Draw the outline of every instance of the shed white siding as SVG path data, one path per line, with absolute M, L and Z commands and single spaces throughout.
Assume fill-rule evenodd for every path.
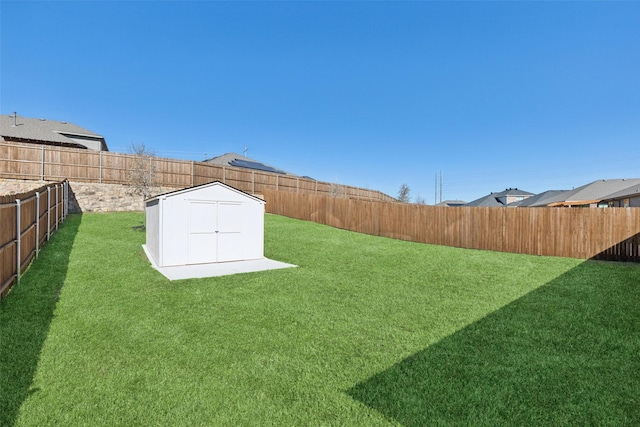
M 155 199 L 146 204 L 146 219 L 145 223 L 146 231 L 146 243 L 147 249 L 155 260 L 158 260 L 159 256 L 160 229 L 159 226 L 160 222 L 159 213 L 159 201 Z
M 158 196 L 146 202 L 147 228 L 147 250 L 159 267 L 201 264 L 260 259 L 264 258 L 264 201 L 219 182 L 208 184 Z

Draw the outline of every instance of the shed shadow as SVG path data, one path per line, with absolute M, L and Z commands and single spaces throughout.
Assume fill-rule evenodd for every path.
M 82 219 L 81 215 L 70 215 L 46 244 L 21 279 L 20 284 L 13 287 L 11 291 L 0 303 L 0 426 L 12 426 L 16 421 L 22 403 L 32 394 L 36 392 L 31 386 L 39 360 L 40 354 L 48 334 L 58 299 L 66 278 L 71 250 Z
M 416 353 L 385 370 L 353 386 L 347 392 L 351 397 L 394 421 L 406 426 L 453 425 L 640 425 L 640 404 L 637 393 L 640 386 L 640 265 L 586 261 L 547 284 L 437 343 Z

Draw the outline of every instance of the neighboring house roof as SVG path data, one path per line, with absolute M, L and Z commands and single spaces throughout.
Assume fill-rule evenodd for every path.
M 562 194 L 568 190 L 549 190 L 544 192 L 537 194 L 522 200 L 510 203 L 509 206 L 522 207 L 537 207 L 546 206 L 550 203 L 557 201 L 557 196 Z
M 279 169 L 261 162 L 241 155 L 236 153 L 226 153 L 226 154 L 206 160 L 204 162 L 218 165 L 240 167 L 254 170 L 263 171 L 286 175 L 297 176 L 293 174 Z
M 603 200 L 614 200 L 635 197 L 640 197 L 640 184 L 633 184 L 631 186 L 609 195 Z
M 501 199 L 505 200 L 509 197 L 529 197 L 534 195 L 532 193 L 522 190 L 515 188 L 510 188 L 500 192 L 496 193 L 492 193 L 470 202 L 463 206 L 476 207 L 502 207 L 507 206 Z M 511 206 L 513 203 L 507 205 Z
M 502 207 L 506 205 L 500 203 L 494 195 L 498 193 L 492 193 L 482 197 L 466 204 L 463 206 L 474 207 Z
M 496 197 L 513 196 L 532 196 L 535 194 L 522 190 L 520 190 L 516 188 L 509 188 L 502 192 L 496 193 L 494 193 L 495 198 Z
M 452 207 L 461 206 L 466 204 L 466 202 L 461 200 L 446 200 L 439 203 L 435 204 L 435 206 L 443 206 Z
M 27 118 L 15 115 L 0 115 L 0 139 L 12 142 L 21 142 L 89 149 L 101 151 L 108 151 L 107 145 L 104 137 L 86 129 L 69 122 L 32 118 Z
M 634 186 L 640 185 L 640 178 L 634 179 L 620 179 L 600 180 L 584 185 L 573 190 L 567 191 L 558 196 L 559 200 L 548 204 L 548 206 L 580 206 L 598 203 L 609 198 L 612 195 Z

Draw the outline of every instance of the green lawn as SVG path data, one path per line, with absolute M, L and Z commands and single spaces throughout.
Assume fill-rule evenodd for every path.
M 132 228 L 143 222 L 142 213 L 71 215 L 0 307 L 0 426 L 268 425 L 286 426 L 347 425 L 640 425 L 640 266 L 458 249 L 411 243 L 353 233 L 271 215 L 266 215 L 265 256 L 300 266 L 295 268 L 215 278 L 170 282 L 150 267 L 141 248 L 145 234 Z

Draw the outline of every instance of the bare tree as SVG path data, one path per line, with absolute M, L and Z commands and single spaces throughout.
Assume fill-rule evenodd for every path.
M 156 155 L 153 151 L 146 147 L 144 143 L 132 143 L 130 145 L 130 150 L 134 156 L 132 163 L 128 172 L 128 177 L 130 185 L 134 188 L 134 193 L 143 196 L 143 200 L 148 199 L 153 194 L 155 185 L 154 180 L 154 172 L 153 159 Z
M 344 186 L 336 182 L 332 183 L 331 183 L 330 187 L 329 194 L 332 197 L 338 198 L 343 197 L 343 196 L 345 192 Z
M 400 187 L 398 194 L 398 200 L 401 202 L 405 203 L 409 203 L 410 201 L 410 195 L 409 197 L 410 190 L 409 186 L 405 183 L 403 183 Z
M 426 205 L 426 201 L 419 193 L 415 198 L 415 202 L 413 203 L 420 205 Z

